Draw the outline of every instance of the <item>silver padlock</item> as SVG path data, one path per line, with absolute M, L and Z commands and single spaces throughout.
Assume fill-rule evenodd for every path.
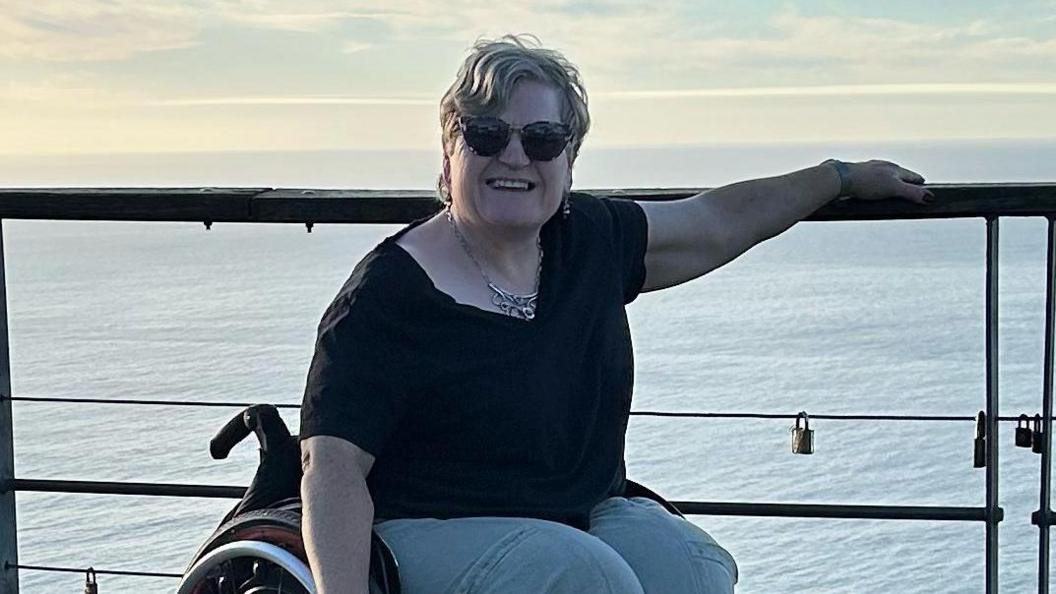
M 797 416 L 795 425 L 792 429 L 792 452 L 795 454 L 803 454 L 808 455 L 814 453 L 814 431 L 809 428 L 809 417 L 805 411 L 801 411 Z
M 88 567 L 86 574 L 86 580 L 84 588 L 84 594 L 98 594 L 98 588 L 94 568 Z

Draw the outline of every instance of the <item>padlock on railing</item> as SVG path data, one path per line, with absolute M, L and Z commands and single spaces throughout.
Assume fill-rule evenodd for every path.
M 986 466 L 986 413 L 983 411 L 978 411 L 976 418 L 976 428 L 974 444 L 974 457 L 973 466 L 976 468 L 982 468 Z
M 1034 418 L 1032 437 L 1032 451 L 1039 454 L 1042 453 L 1044 445 L 1044 438 L 1042 421 L 1042 417 L 1040 414 L 1036 414 Z
M 809 417 L 805 411 L 800 411 L 797 416 L 795 425 L 792 429 L 792 452 L 795 454 L 803 454 L 808 455 L 814 453 L 814 431 L 809 428 Z
M 84 594 L 98 594 L 98 587 L 94 568 L 89 567 L 86 572 L 86 579 L 84 589 Z
M 1018 447 L 1031 448 L 1033 443 L 1032 434 L 1032 430 L 1030 426 L 1030 420 L 1027 414 L 1021 414 L 1018 418 L 1015 433 L 1015 445 Z

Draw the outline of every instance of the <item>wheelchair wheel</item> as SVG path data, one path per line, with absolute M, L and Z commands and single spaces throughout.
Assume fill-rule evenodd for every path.
M 287 551 L 273 544 L 257 541 L 235 541 L 214 549 L 197 561 L 185 575 L 176 594 L 315 594 L 316 590 L 308 566 Z
M 241 514 L 219 527 L 195 556 L 195 560 L 186 572 L 177 594 L 315 594 L 315 587 L 307 564 L 300 533 L 300 513 L 291 509 L 262 509 Z

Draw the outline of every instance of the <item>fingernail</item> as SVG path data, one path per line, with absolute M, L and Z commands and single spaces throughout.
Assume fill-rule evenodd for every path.
M 923 197 L 923 201 L 927 203 L 933 203 L 935 199 L 933 194 L 928 193 L 930 194 L 925 194 Z

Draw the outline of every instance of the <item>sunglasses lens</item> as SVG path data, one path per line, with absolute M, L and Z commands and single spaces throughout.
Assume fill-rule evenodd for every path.
M 509 128 L 507 124 L 498 118 L 485 117 L 465 118 L 461 123 L 463 137 L 467 145 L 477 154 L 481 156 L 494 156 L 504 149 L 509 139 Z
M 562 153 L 570 138 L 570 131 L 566 125 L 553 122 L 538 122 L 526 126 L 522 132 L 522 142 L 526 155 L 531 159 L 537 161 L 551 161 Z
M 460 122 L 463 138 L 471 150 L 478 155 L 488 157 L 496 155 L 506 148 L 510 138 L 510 129 L 508 124 L 499 118 L 484 116 L 463 118 Z M 537 122 L 525 126 L 520 133 L 522 144 L 526 155 L 531 159 L 537 161 L 550 161 L 562 153 L 571 136 L 569 126 L 558 122 Z

